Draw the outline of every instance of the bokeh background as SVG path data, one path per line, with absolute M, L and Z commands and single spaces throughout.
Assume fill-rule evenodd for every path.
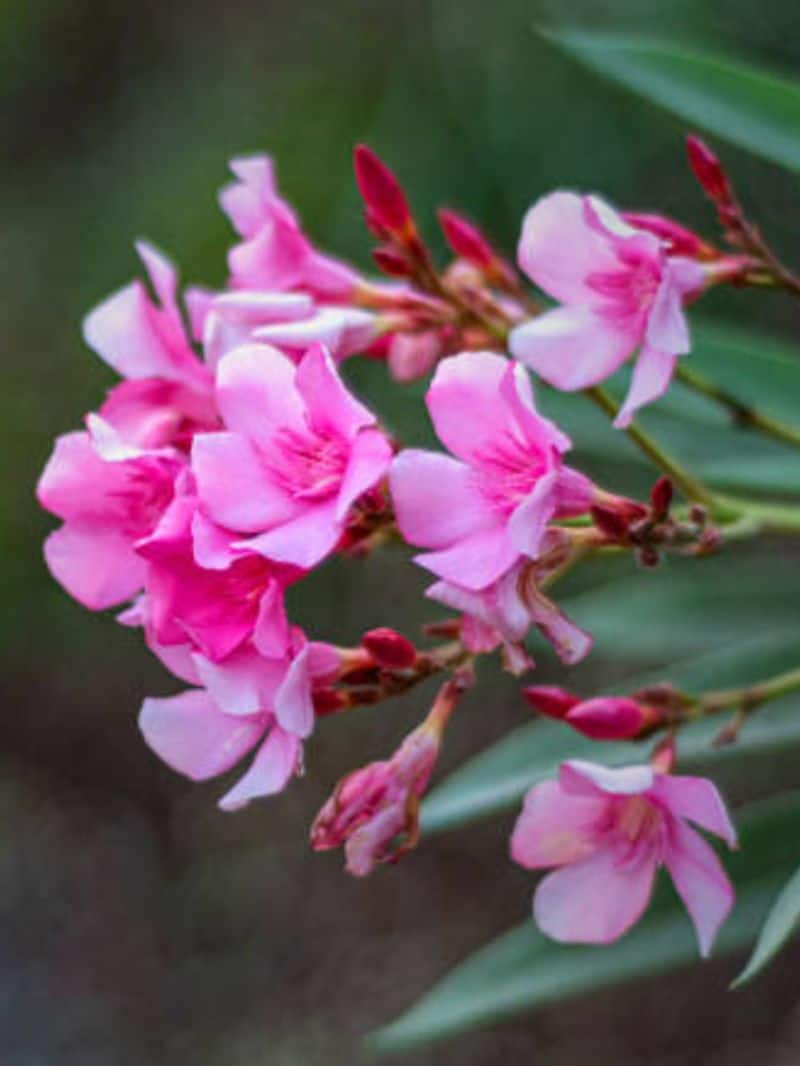
M 355 764 L 386 754 L 424 711 L 427 692 L 322 727 L 311 748 L 308 776 L 282 797 L 233 816 L 215 810 L 222 784 L 190 785 L 158 763 L 137 736 L 136 714 L 141 697 L 175 689 L 132 633 L 75 605 L 49 580 L 41 561 L 41 542 L 52 522 L 36 510 L 32 489 L 54 437 L 96 406 L 113 377 L 81 344 L 80 319 L 85 310 L 136 272 L 131 239 L 147 235 L 177 259 L 186 279 L 220 284 L 231 233 L 214 200 L 231 154 L 267 149 L 275 155 L 283 188 L 319 242 L 367 267 L 369 251 L 349 166 L 353 142 L 366 139 L 396 167 L 424 218 L 442 201 L 477 217 L 510 250 L 527 203 L 555 184 L 602 190 L 619 203 L 663 209 L 698 225 L 711 220 L 683 162 L 680 123 L 585 73 L 534 33 L 535 25 L 642 30 L 741 55 L 789 72 L 800 69 L 800 15 L 794 1 L 689 0 L 685 2 L 405 0 L 390 4 L 351 0 L 229 0 L 225 5 L 196 0 L 5 0 L 0 9 L 3 164 L 0 227 L 3 338 L 0 538 L 3 719 L 0 764 L 0 1055 L 5 1066 L 239 1066 L 317 1066 L 360 1062 L 359 1035 L 397 1014 L 453 963 L 527 913 L 531 880 L 505 856 L 509 818 L 433 839 L 410 860 L 363 883 L 343 877 L 339 855 L 313 857 L 306 848 L 307 826 L 337 777 Z M 797 949 L 751 989 L 733 996 L 724 991 L 736 965 L 724 960 L 559 1007 L 405 1057 L 410 1063 L 523 1063 L 673 1066 L 786 1066 L 800 1062 Z M 391 557 L 333 563 L 298 596 L 296 614 L 317 636 L 345 642 L 372 624 L 412 630 L 427 614 L 419 596 L 425 579 Z M 728 150 L 742 192 L 796 263 L 800 226 L 796 183 L 740 152 Z M 447 746 L 445 771 L 525 717 L 513 682 L 491 674 L 471 699 Z M 389 420 L 420 441 L 426 433 L 413 393 L 393 395 L 383 375 L 361 382 Z M 797 333 L 797 312 L 780 299 L 739 303 L 720 299 L 713 310 Z M 594 670 L 600 683 L 621 666 L 604 663 L 602 647 Z M 545 654 L 541 678 L 557 677 Z

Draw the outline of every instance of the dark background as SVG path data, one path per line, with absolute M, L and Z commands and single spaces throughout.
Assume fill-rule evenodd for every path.
M 283 188 L 319 242 L 366 267 L 368 249 L 350 171 L 352 143 L 365 138 L 395 165 L 424 218 L 442 200 L 479 218 L 505 247 L 513 248 L 523 210 L 554 184 L 597 189 L 619 203 L 663 209 L 698 225 L 710 219 L 682 161 L 681 124 L 577 68 L 533 33 L 534 24 L 645 30 L 739 54 L 792 73 L 800 66 L 800 18 L 796 3 L 751 1 L 482 3 L 478 0 L 378 3 L 344 0 L 248 3 L 6 0 L 0 7 L 3 166 L 0 205 L 3 431 L 0 554 L 4 586 L 0 622 L 4 717 L 0 780 L 0 1060 L 5 1066 L 312 1065 L 359 1062 L 358 1036 L 395 1015 L 453 963 L 527 913 L 531 883 L 505 856 L 509 818 L 430 840 L 408 862 L 359 883 L 342 875 L 340 855 L 312 856 L 306 848 L 307 826 L 339 774 L 389 752 L 424 711 L 428 692 L 321 727 L 309 751 L 309 774 L 281 797 L 232 816 L 215 810 L 224 783 L 193 786 L 159 764 L 137 736 L 136 713 L 143 695 L 172 692 L 172 682 L 149 658 L 136 635 L 73 604 L 44 572 L 40 544 L 52 522 L 37 511 L 31 494 L 53 438 L 98 405 L 113 376 L 81 345 L 81 314 L 136 272 L 131 240 L 145 234 L 178 259 L 185 279 L 220 284 L 231 233 L 214 200 L 231 154 L 267 149 L 276 157 Z M 751 989 L 729 996 L 730 959 L 570 1004 L 407 1057 L 417 1064 L 577 1063 L 617 1066 L 782 1066 L 800 1062 L 796 950 Z M 425 578 L 391 556 L 331 564 L 297 600 L 297 618 L 318 637 L 346 642 L 370 625 L 389 624 L 410 632 L 427 615 L 419 596 Z M 471 698 L 444 754 L 445 771 L 525 717 L 513 682 L 490 675 Z M 741 153 L 725 150 L 743 192 L 796 262 L 799 231 L 796 183 Z M 371 398 L 406 430 L 411 393 L 393 398 L 384 379 L 372 379 Z M 796 332 L 796 312 L 768 299 L 758 321 Z M 603 681 L 602 648 L 593 669 Z

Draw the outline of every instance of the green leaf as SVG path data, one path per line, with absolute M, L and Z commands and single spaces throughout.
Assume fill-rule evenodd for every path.
M 537 931 L 530 920 L 494 940 L 451 971 L 405 1014 L 373 1036 L 371 1043 L 378 1051 L 395 1051 L 423 1044 L 518 1013 L 624 982 L 678 968 L 696 959 L 697 949 L 687 917 L 672 895 L 661 892 L 645 919 L 619 942 L 606 947 L 567 946 L 553 943 Z M 776 870 L 787 837 L 794 834 L 800 814 L 800 793 L 793 793 L 750 805 L 738 818 L 743 849 L 725 860 L 738 891 L 737 906 L 722 931 L 714 953 L 722 954 L 743 948 L 755 934 L 774 894 L 779 875 Z
M 561 762 L 568 758 L 583 758 L 613 766 L 642 760 L 648 747 L 638 742 L 601 743 L 584 738 L 560 723 L 538 719 L 515 730 L 465 764 L 431 792 L 422 807 L 422 828 L 425 833 L 441 832 L 516 807 L 531 785 L 555 776 Z M 760 710 L 745 727 L 737 744 L 715 748 L 711 744 L 722 723 L 718 718 L 695 723 L 683 730 L 680 739 L 680 771 L 709 770 L 738 759 L 760 757 L 800 745 L 800 717 L 797 700 L 788 698 Z M 758 639 L 718 652 L 689 659 L 663 670 L 633 678 L 616 688 L 625 691 L 666 678 L 689 689 L 735 685 L 776 673 L 796 660 L 797 632 L 789 631 Z
M 754 66 L 722 56 L 689 50 L 678 43 L 570 30 L 543 33 L 548 39 L 588 68 L 642 96 L 684 119 L 772 162 L 800 172 L 800 87 L 793 81 L 764 71 Z
M 769 963 L 795 933 L 800 925 L 800 867 L 785 886 L 772 907 L 762 928 L 754 950 L 746 966 L 733 983 L 732 987 L 737 987 L 749 981 L 765 968 Z

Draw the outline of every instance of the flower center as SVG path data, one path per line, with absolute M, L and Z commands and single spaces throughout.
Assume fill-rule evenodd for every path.
M 282 428 L 274 436 L 266 462 L 273 477 L 280 483 L 287 493 L 299 499 L 319 500 L 332 496 L 337 492 L 346 467 L 347 451 L 345 443 L 336 437 L 322 437 L 309 428 L 302 430 Z
M 547 458 L 542 454 L 507 431 L 499 440 L 495 441 L 490 449 L 475 458 L 474 472 L 479 490 L 491 507 L 504 515 L 510 514 L 530 493 L 547 469 Z

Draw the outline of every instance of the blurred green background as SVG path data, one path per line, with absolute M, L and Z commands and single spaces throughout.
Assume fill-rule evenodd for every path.
M 161 766 L 139 740 L 135 716 L 142 697 L 175 689 L 132 633 L 73 604 L 50 580 L 41 562 L 41 542 L 52 522 L 36 510 L 32 489 L 55 434 L 74 427 L 114 380 L 79 338 L 82 313 L 137 271 L 131 239 L 146 235 L 178 259 L 185 279 L 220 284 L 231 233 L 214 200 L 231 154 L 268 149 L 277 160 L 281 184 L 319 243 L 367 267 L 370 259 L 349 163 L 353 142 L 366 139 L 396 168 L 426 224 L 441 201 L 475 216 L 510 251 L 526 205 L 555 184 L 600 190 L 619 204 L 662 210 L 708 229 L 712 219 L 682 160 L 682 124 L 585 72 L 534 33 L 536 24 L 645 32 L 741 55 L 791 73 L 800 67 L 800 13 L 792 0 L 754 5 L 749 0 L 480 2 L 476 0 L 244 2 L 5 0 L 0 9 L 3 169 L 0 205 L 4 409 L 0 514 L 4 707 L 0 868 L 0 1041 L 4 1066 L 118 1066 L 160 1064 L 307 1066 L 358 1062 L 358 1036 L 401 1010 L 449 966 L 527 912 L 532 880 L 505 857 L 509 818 L 433 839 L 403 865 L 360 883 L 341 874 L 339 855 L 313 857 L 304 845 L 308 824 L 338 776 L 356 764 L 386 754 L 424 711 L 427 692 L 322 727 L 310 749 L 308 778 L 277 799 L 231 817 L 214 809 L 222 785 L 192 786 Z M 725 961 L 570 1004 L 407 1057 L 417 1064 L 574 1063 L 590 1055 L 597 1066 L 787 1065 L 800 1061 L 795 949 L 757 985 L 732 997 L 724 989 L 735 970 Z M 369 625 L 389 624 L 410 631 L 431 613 L 418 597 L 425 578 L 391 556 L 332 565 L 297 597 L 298 619 L 320 638 L 348 641 Z M 800 231 L 797 180 L 726 147 L 741 193 L 796 264 Z M 452 733 L 445 770 L 526 717 L 512 681 L 489 675 Z M 798 312 L 787 299 L 715 298 L 710 312 L 797 334 Z M 381 372 L 359 379 L 391 423 L 425 440 L 417 389 L 394 396 Z M 602 647 L 594 674 L 600 684 L 625 667 L 624 648 L 604 662 Z M 541 678 L 557 677 L 543 652 Z M 646 603 L 635 622 L 647 625 Z

